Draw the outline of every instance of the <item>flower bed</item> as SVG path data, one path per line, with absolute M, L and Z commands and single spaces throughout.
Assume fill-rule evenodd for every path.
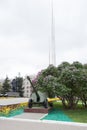
M 26 102 L 23 103 L 15 104 L 4 106 L 0 106 L 0 116 L 4 116 L 7 117 L 14 113 L 15 111 L 20 113 L 20 109 L 21 110 L 23 111 L 24 107 L 28 106 L 28 103 Z

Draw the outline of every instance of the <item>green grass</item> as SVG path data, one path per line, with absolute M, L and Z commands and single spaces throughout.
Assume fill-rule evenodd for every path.
M 64 109 L 61 102 L 54 102 L 54 108 L 56 108 L 57 110 L 57 108 L 61 110 L 69 117 L 75 122 L 83 123 L 87 123 L 87 109 L 81 107 L 83 106 L 80 104 L 78 104 L 77 108 L 73 110 Z
M 64 110 L 64 113 L 68 115 L 73 121 L 83 123 L 87 123 L 87 110 L 85 109 L 78 109 L 76 110 Z

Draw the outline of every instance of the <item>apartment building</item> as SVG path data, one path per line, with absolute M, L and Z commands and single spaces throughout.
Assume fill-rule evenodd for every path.
M 26 75 L 23 81 L 24 94 L 24 97 L 28 97 L 29 98 L 32 93 L 33 88 L 31 86 L 30 82 L 27 77 Z M 35 76 L 30 76 L 30 79 L 33 80 Z

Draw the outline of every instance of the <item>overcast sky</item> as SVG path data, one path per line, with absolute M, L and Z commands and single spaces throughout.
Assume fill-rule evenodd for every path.
M 49 65 L 49 45 L 51 42 L 51 0 L 0 0 L 0 78 L 5 78 L 7 74 L 9 78 L 11 78 L 17 76 L 19 72 L 20 72 L 23 77 L 27 74 L 35 74 L 39 71 L 45 68 Z M 87 0 L 53 0 L 54 4 L 55 29 L 55 33 L 56 55 L 56 66 L 58 66 L 61 62 L 66 61 L 70 62 L 71 63 L 74 61 L 79 61 L 83 63 L 87 63 Z

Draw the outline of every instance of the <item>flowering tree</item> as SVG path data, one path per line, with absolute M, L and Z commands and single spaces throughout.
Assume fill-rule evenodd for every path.
M 57 87 L 57 91 L 56 91 L 62 98 L 62 102 L 65 108 L 66 107 L 67 107 L 71 109 L 71 108 L 75 108 L 77 104 L 79 99 L 81 99 L 82 100 L 85 107 L 87 106 L 87 70 L 85 69 L 84 68 L 82 64 L 78 62 L 72 62 L 74 63 L 69 65 L 64 66 L 64 62 L 63 65 L 61 64 L 62 67 L 61 68 L 60 74 L 58 79 L 59 81 L 59 85 Z M 58 69 L 59 71 L 60 69 L 60 65 Z
M 74 67 L 70 67 L 72 66 L 69 67 L 64 69 L 63 70 L 59 79 L 59 83 L 63 86 L 61 87 L 63 90 L 62 97 L 62 101 L 64 106 L 69 108 L 73 108 L 77 105 L 78 101 L 78 97 L 77 99 L 79 91 L 79 81 L 78 83 L 79 73 L 80 73 L 79 70 Z M 60 90 L 62 91 L 61 88 Z
M 40 72 L 34 80 L 33 82 L 38 90 L 40 90 L 44 92 L 46 92 L 49 97 L 54 97 L 55 95 L 61 97 L 62 102 L 64 107 L 71 108 L 69 109 L 75 108 L 80 98 L 82 101 L 84 106 L 87 107 L 87 67 L 86 65 L 82 65 L 81 63 L 76 61 L 71 64 L 67 62 L 64 62 L 57 67 L 55 67 L 51 65 L 49 66 L 45 69 Z
M 51 75 L 49 75 L 43 78 L 42 86 L 40 88 L 41 90 L 47 93 L 48 97 L 52 97 L 50 98 L 55 97 L 55 89 L 57 85 L 57 78 Z
M 56 69 L 57 71 L 56 67 L 55 67 L 52 65 L 51 65 L 46 68 L 48 69 L 45 69 L 38 73 L 35 79 L 32 81 L 35 86 L 36 86 L 37 90 L 39 90 L 43 92 L 46 92 L 49 98 L 50 97 L 54 97 L 55 93 L 55 88 L 57 84 L 57 78 L 56 77 L 57 73 Z

